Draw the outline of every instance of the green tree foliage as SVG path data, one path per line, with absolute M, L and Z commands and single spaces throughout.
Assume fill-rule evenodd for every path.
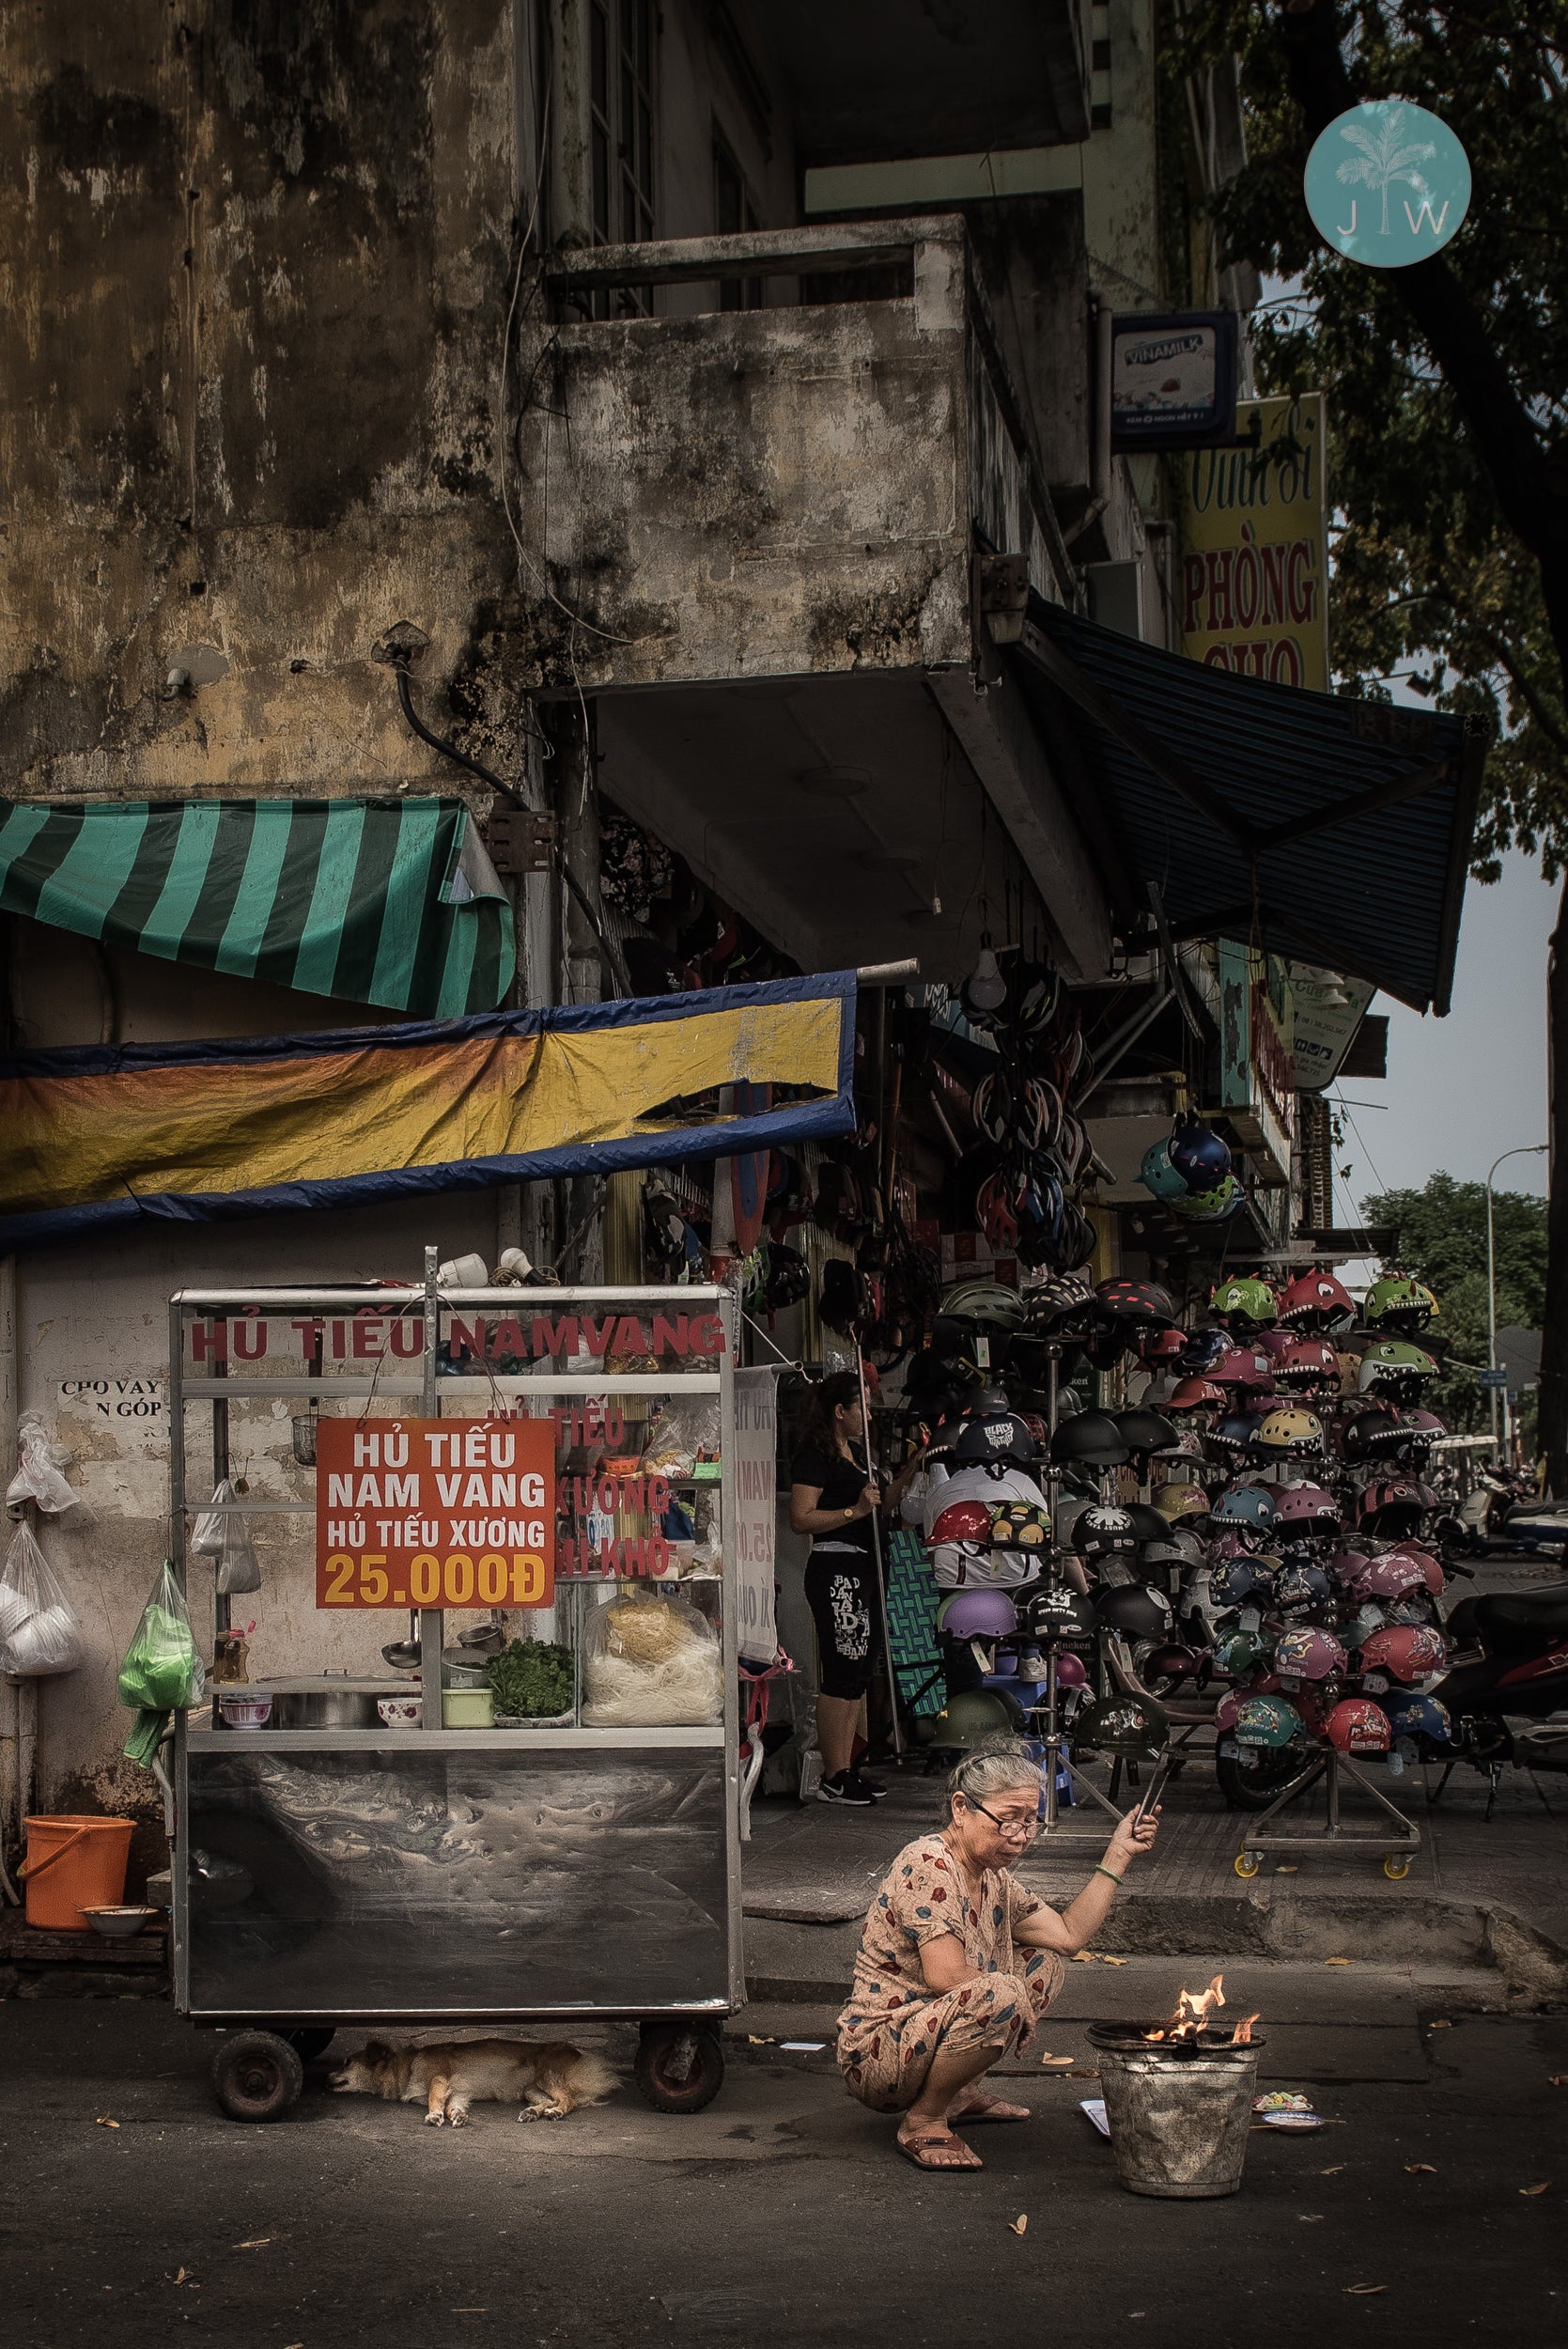
M 1568 240 L 1560 231 L 1568 176 L 1568 8 L 1559 0 L 1465 0 L 1465 5 L 1391 5 L 1376 0 L 1262 10 L 1247 0 L 1215 0 L 1192 12 L 1172 52 L 1177 68 L 1230 49 L 1241 57 L 1249 162 L 1217 203 L 1223 249 L 1302 288 L 1254 320 L 1260 389 L 1327 391 L 1334 528 L 1330 640 L 1343 690 L 1382 698 L 1396 673 L 1435 706 L 1476 717 L 1491 743 L 1476 869 L 1494 879 L 1498 852 L 1513 842 L 1540 852 L 1549 877 L 1568 862 L 1568 706 L 1562 668 L 1568 643 Z M 1301 172 L 1314 133 L 1309 96 L 1339 68 L 1345 86 L 1327 105 L 1393 95 L 1431 107 L 1459 134 L 1471 160 L 1475 193 L 1467 225 L 1441 256 L 1416 268 L 1378 272 L 1323 246 L 1304 207 Z M 1458 330 L 1467 321 L 1490 350 L 1491 368 Z M 1338 55 L 1321 54 L 1327 30 L 1338 31 Z
M 1369 1223 L 1393 1227 L 1399 1236 L 1389 1261 L 1422 1280 L 1437 1298 L 1440 1310 L 1433 1333 L 1453 1361 L 1481 1367 L 1489 1360 L 1485 1190 L 1481 1183 L 1460 1183 L 1439 1171 L 1421 1190 L 1404 1189 L 1364 1199 L 1361 1211 Z M 1542 1328 L 1545 1308 L 1547 1252 L 1547 1203 L 1528 1193 L 1494 1192 L 1498 1327 Z M 1432 1406 L 1455 1432 L 1480 1428 L 1489 1417 L 1489 1404 L 1473 1377 L 1457 1371 L 1440 1380 Z

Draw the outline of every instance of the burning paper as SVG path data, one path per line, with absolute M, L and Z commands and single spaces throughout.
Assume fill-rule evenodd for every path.
M 1204 1992 L 1192 1993 L 1184 1986 L 1178 1993 L 1175 2010 L 1166 2025 L 1142 2034 L 1146 2041 L 1174 2043 L 1195 2041 L 1207 2027 L 1212 2011 L 1226 2004 L 1222 1975 L 1216 1975 Z M 1250 2045 L 1253 2026 L 1261 2017 L 1256 2012 L 1234 2024 L 1229 2043 L 1234 2046 Z

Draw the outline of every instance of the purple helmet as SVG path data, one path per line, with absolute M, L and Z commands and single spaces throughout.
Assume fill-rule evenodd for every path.
M 1017 1629 L 1017 1609 L 1004 1592 L 996 1589 L 977 1588 L 962 1592 L 947 1608 L 940 1622 L 943 1634 L 955 1640 L 984 1640 L 1012 1637 Z

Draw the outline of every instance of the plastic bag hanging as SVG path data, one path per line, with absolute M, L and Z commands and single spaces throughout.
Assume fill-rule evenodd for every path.
M 116 1686 L 120 1703 L 134 1709 L 167 1711 L 187 1706 L 200 1700 L 205 1687 L 205 1667 L 197 1651 L 186 1605 L 169 1563 L 165 1562 L 146 1605 L 135 1634 L 122 1662 Z
M 219 1595 L 229 1595 L 254 1593 L 261 1589 L 261 1573 L 244 1515 L 234 1513 L 237 1497 L 232 1482 L 225 1478 L 214 1488 L 211 1504 L 195 1518 L 191 1546 L 193 1555 L 210 1556 L 218 1561 L 214 1586 Z
M 63 1590 L 26 1523 L 19 1524 L 8 1548 L 0 1579 L 0 1673 L 17 1677 L 42 1677 L 70 1672 L 81 1662 L 83 1650 L 80 1628 Z
M 7 1505 L 13 1508 L 30 1501 L 47 1515 L 60 1514 L 80 1503 L 81 1498 L 61 1471 L 72 1455 L 50 1441 L 39 1411 L 31 1409 L 20 1415 L 17 1435 L 19 1467 L 7 1490 Z

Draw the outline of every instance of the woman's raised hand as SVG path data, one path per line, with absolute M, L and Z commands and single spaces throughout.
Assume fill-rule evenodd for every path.
M 1105 1864 L 1118 1874 L 1122 1873 L 1134 1859 L 1148 1852 L 1156 1842 L 1160 1806 L 1157 1806 L 1153 1812 L 1146 1813 L 1137 1807 L 1121 1820 L 1113 1834 L 1108 1849 Z

